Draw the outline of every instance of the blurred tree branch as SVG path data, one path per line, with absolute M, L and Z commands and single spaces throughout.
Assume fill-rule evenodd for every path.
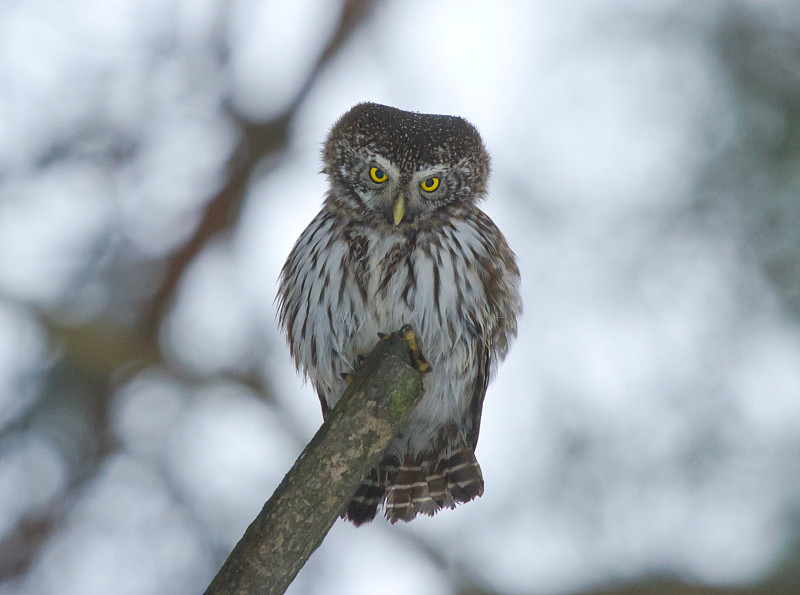
M 338 24 L 296 96 L 283 113 L 271 121 L 258 123 L 245 120 L 231 109 L 230 114 L 242 132 L 241 140 L 228 163 L 228 175 L 226 183 L 208 202 L 200 222 L 190 240 L 169 259 L 163 281 L 151 300 L 142 328 L 149 337 L 155 338 L 162 318 L 169 305 L 185 270 L 206 244 L 221 231 L 235 227 L 243 201 L 250 174 L 264 157 L 282 151 L 289 143 L 289 125 L 320 74 L 357 27 L 369 15 L 374 0 L 344 0 Z
M 62 324 L 46 314 L 42 314 L 43 323 L 56 343 L 60 344 L 65 355 L 75 355 L 83 362 L 87 345 L 103 347 L 99 349 L 92 348 L 94 354 L 99 356 L 98 361 L 89 364 L 91 368 L 111 373 L 120 366 L 135 363 L 140 367 L 162 360 L 158 337 L 158 333 L 184 272 L 211 239 L 221 233 L 235 229 L 251 174 L 265 157 L 281 152 L 288 145 L 290 124 L 319 76 L 356 29 L 367 17 L 374 5 L 374 0 L 343 0 L 338 24 L 295 97 L 281 115 L 268 122 L 253 122 L 244 118 L 229 107 L 229 113 L 241 132 L 240 140 L 229 160 L 226 180 L 217 193 L 208 201 L 195 231 L 186 243 L 166 260 L 166 268 L 161 282 L 146 307 L 144 316 L 138 329 L 132 333 L 121 327 L 102 323 L 92 323 L 77 327 Z
M 402 330 L 382 339 L 362 364 L 350 386 L 237 545 L 207 590 L 207 595 L 283 593 L 313 552 L 319 546 L 357 488 L 360 481 L 376 463 L 390 441 L 401 429 L 423 393 L 422 373 L 409 364 L 409 345 Z
M 166 260 L 164 276 L 145 308 L 142 317 L 134 327 L 96 319 L 79 325 L 66 323 L 49 311 L 32 308 L 57 349 L 58 358 L 69 377 L 91 377 L 90 386 L 80 389 L 85 401 L 91 404 L 84 413 L 92 419 L 92 436 L 83 437 L 102 446 L 82 463 L 81 473 L 71 478 L 70 490 L 87 478 L 115 444 L 106 413 L 106 405 L 113 391 L 112 386 L 120 380 L 120 370 L 134 371 L 164 362 L 158 339 L 158 333 L 184 272 L 212 238 L 235 227 L 252 172 L 266 156 L 278 153 L 288 145 L 290 124 L 319 76 L 356 29 L 366 18 L 374 5 L 374 0 L 342 0 L 339 21 L 294 99 L 282 114 L 268 122 L 251 122 L 227 108 L 242 133 L 228 164 L 227 177 L 222 186 L 208 202 L 197 226 L 189 240 Z M 0 558 L 11 563 L 0 565 L 0 579 L 24 574 L 49 534 L 60 526 L 64 513 L 63 507 L 51 506 L 29 519 L 22 519 L 17 530 L 0 539 Z M 42 390 L 60 400 L 64 393 L 60 377 L 52 380 L 47 372 L 44 380 L 50 387 Z M 39 410 L 32 407 L 26 418 L 5 429 L 6 433 L 29 423 L 28 418 Z M 52 154 L 59 155 L 73 140 L 56 146 Z M 14 552 L 14 556 L 5 556 L 4 552 Z

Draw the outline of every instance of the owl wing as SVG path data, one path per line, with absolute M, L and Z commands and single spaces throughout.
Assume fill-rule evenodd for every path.
M 322 412 L 323 417 L 323 421 L 327 420 L 328 414 L 330 413 L 331 409 L 328 403 L 324 392 L 321 386 L 314 383 L 315 392 L 316 392 L 320 401 Z
M 330 264 L 327 259 L 332 252 L 331 248 L 339 237 L 332 213 L 322 209 L 301 234 L 291 251 L 281 271 L 276 299 L 278 307 L 278 321 L 287 338 L 291 354 L 297 369 L 306 378 L 310 379 L 320 400 L 323 418 L 327 418 L 331 409 L 327 397 L 331 391 L 331 382 L 336 372 L 326 364 L 322 366 L 319 356 L 329 351 L 321 347 L 320 334 L 317 330 L 315 339 L 315 324 L 319 325 L 318 318 L 314 316 L 313 306 L 321 303 L 320 297 L 328 293 L 335 295 L 338 289 L 329 290 Z
M 469 409 L 471 425 L 470 429 L 467 435 L 467 443 L 475 449 L 478 441 L 483 404 L 490 378 L 491 356 L 491 350 L 485 341 L 478 340 L 476 351 L 477 372 Z
M 475 340 L 475 352 L 476 378 L 470 403 L 471 429 L 467 437 L 474 448 L 477 444 L 483 403 L 492 371 L 492 367 L 505 357 L 510 343 L 515 338 L 517 331 L 517 316 L 522 312 L 522 303 L 519 291 L 520 276 L 515 256 L 497 226 L 480 209 L 474 209 L 471 214 L 473 225 L 479 230 L 484 241 L 484 253 L 474 254 L 486 297 L 486 310 L 473 320 L 473 327 L 477 330 Z

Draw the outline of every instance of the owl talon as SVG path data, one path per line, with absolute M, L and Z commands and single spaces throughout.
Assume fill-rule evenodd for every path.
M 411 356 L 411 363 L 420 373 L 427 373 L 431 371 L 431 366 L 425 359 L 419 347 L 417 334 L 412 329 L 410 325 L 405 325 L 400 329 L 404 333 L 404 337 L 409 345 Z
M 421 358 L 419 359 L 413 359 L 412 363 L 417 370 L 421 373 L 426 374 L 430 372 L 432 368 L 428 362 Z
M 354 368 L 352 372 L 346 373 L 340 373 L 340 376 L 348 385 L 354 380 L 356 373 L 366 358 L 366 356 L 362 354 L 357 354 Z

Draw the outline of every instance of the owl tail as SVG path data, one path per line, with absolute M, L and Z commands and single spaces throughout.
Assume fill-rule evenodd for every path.
M 384 499 L 386 493 L 386 489 L 383 482 L 379 479 L 379 468 L 373 468 L 367 477 L 363 479 L 356 492 L 348 504 L 345 512 L 341 516 L 347 519 L 359 526 L 374 519 L 378 507 Z
M 432 453 L 414 458 L 407 455 L 401 465 L 394 459 L 386 459 L 364 479 L 349 504 L 343 516 L 358 526 L 373 519 L 380 504 L 385 500 L 385 516 L 392 524 L 399 520 L 410 521 L 419 513 L 431 516 L 444 507 L 454 508 L 457 503 L 465 503 L 483 494 L 484 484 L 481 470 L 472 448 L 465 445 L 460 448 L 444 453 Z

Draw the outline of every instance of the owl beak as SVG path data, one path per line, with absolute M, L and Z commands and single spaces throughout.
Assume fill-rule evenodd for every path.
M 406 208 L 406 200 L 404 194 L 399 194 L 395 200 L 393 206 L 393 213 L 394 221 L 395 225 L 399 225 L 403 218 Z

